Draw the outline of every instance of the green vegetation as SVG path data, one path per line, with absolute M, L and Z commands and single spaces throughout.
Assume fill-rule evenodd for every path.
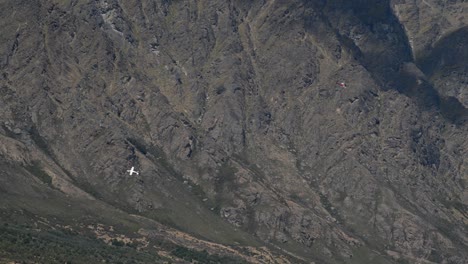
M 223 163 L 219 169 L 216 179 L 215 186 L 214 185 L 216 194 L 214 209 L 213 211 L 217 214 L 219 214 L 221 207 L 226 204 L 229 204 L 230 199 L 225 196 L 226 193 L 230 193 L 234 192 L 238 188 L 234 182 L 236 178 L 235 174 L 238 170 L 230 164 L 229 160 Z
M 49 175 L 44 171 L 43 170 L 39 162 L 35 161 L 30 165 L 25 167 L 26 169 L 26 170 L 39 179 L 44 183 L 50 185 L 48 186 L 52 186 L 52 179 L 50 175 Z
M 165 152 L 158 146 L 154 145 L 150 145 L 148 148 L 138 140 L 134 140 L 139 144 L 137 145 L 133 144 L 138 148 L 140 148 L 145 151 L 149 154 L 151 154 L 147 156 L 154 162 L 158 164 L 162 167 L 170 174 L 176 177 L 177 179 L 182 180 L 182 176 L 179 172 L 175 170 L 173 166 L 169 161 L 167 157 Z
M 302 200 L 300 196 L 296 193 L 291 193 L 289 196 L 289 198 L 298 203 L 302 203 Z
M 147 148 L 145 144 L 142 139 L 138 139 L 129 137 L 127 140 L 130 143 L 135 146 L 136 149 L 145 155 L 149 154 L 149 159 L 153 156 L 158 159 L 151 159 L 155 162 L 159 163 L 166 171 L 174 176 L 181 181 L 187 181 L 191 187 L 191 192 L 196 196 L 200 198 L 206 197 L 206 194 L 203 189 L 200 185 L 196 184 L 190 179 L 184 179 L 180 173 L 175 170 L 173 166 L 169 163 L 167 158 L 163 150 L 156 146 L 151 145 Z
M 392 261 L 386 256 L 381 255 L 374 251 L 366 247 L 357 247 L 359 248 L 354 248 L 352 251 L 352 257 L 346 262 L 350 263 L 354 263 L 358 264 L 363 263 L 387 264 L 394 262 Z M 402 263 L 406 263 L 404 262 L 399 262 Z
M 215 255 L 211 255 L 206 251 L 196 251 L 184 247 L 178 246 L 173 250 L 172 250 L 171 254 L 177 257 L 185 260 L 191 262 L 195 261 L 199 263 L 210 264 L 220 263 L 225 264 L 236 264 L 249 263 L 239 258 L 224 256 Z
M 331 203 L 325 195 L 321 193 L 319 193 L 320 200 L 323 206 L 334 218 L 340 222 L 343 222 L 343 220 L 336 210 L 337 209 L 333 207 Z
M 94 197 L 98 199 L 103 199 L 103 197 L 101 193 L 92 185 L 84 179 L 77 179 L 73 177 L 71 177 L 76 185 L 77 186 L 81 189 Z
M 219 169 L 219 172 L 217 176 L 217 181 L 215 186 L 216 190 L 218 193 L 223 191 L 223 188 L 231 188 L 235 187 L 233 183 L 234 182 L 236 178 L 235 174 L 238 170 L 229 163 L 229 161 L 225 161 Z
M 119 240 L 115 239 L 114 238 L 111 242 L 111 243 L 113 246 L 122 247 L 126 245 L 125 243 Z
M 33 126 L 30 130 L 29 132 L 31 136 L 32 139 L 39 148 L 40 149 L 46 154 L 51 157 L 54 158 L 54 156 L 51 150 L 46 142 L 40 134 L 36 127 Z
M 185 178 L 182 180 L 186 181 L 188 186 L 190 186 L 190 192 L 195 196 L 201 199 L 207 197 L 207 195 L 203 188 L 203 186 L 194 182 L 190 179 L 189 178 Z
M 110 246 L 99 240 L 80 236 L 73 232 L 55 230 L 51 231 L 39 231 L 15 225 L 7 224 L 0 225 L 0 255 L 4 259 L 18 262 L 35 263 L 98 263 L 102 262 L 111 263 L 161 263 L 162 259 L 155 253 L 139 252 L 123 243 L 111 243 L 116 245 Z
M 250 169 L 249 170 L 252 174 L 255 180 L 258 181 L 262 182 L 263 180 L 267 178 L 264 172 L 260 168 L 257 164 L 255 164 L 250 161 L 257 153 L 253 152 L 254 153 L 249 153 L 249 151 L 245 150 L 242 153 L 234 155 L 235 161 L 242 165 L 242 167 L 246 168 Z

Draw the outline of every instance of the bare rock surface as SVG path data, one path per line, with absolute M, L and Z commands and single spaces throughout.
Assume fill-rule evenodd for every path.
M 71 224 L 79 222 L 80 216 L 60 218 L 67 206 L 50 200 L 60 199 L 105 220 L 110 225 L 123 217 L 122 228 L 139 224 L 148 240 L 164 238 L 164 232 L 149 231 L 154 220 L 171 228 L 171 243 L 207 250 L 212 254 L 240 256 L 246 262 L 274 263 L 466 263 L 468 259 L 467 122 L 467 37 L 465 1 L 299 1 L 154 1 L 140 0 L 48 1 L 12 1 L 0 3 L 2 34 L 0 38 L 0 184 L 1 210 L 18 209 Z M 125 170 L 134 165 L 141 174 L 129 176 Z M 174 230 L 191 235 L 174 235 Z

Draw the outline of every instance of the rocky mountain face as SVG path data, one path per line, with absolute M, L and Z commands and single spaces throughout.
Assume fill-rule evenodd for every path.
M 5 225 L 3 232 L 48 232 L 53 229 L 73 231 L 73 238 L 97 238 L 115 248 L 122 242 L 132 242 L 136 262 L 188 262 L 186 251 L 213 258 L 211 263 L 312 263 L 468 263 L 468 169 L 467 165 L 468 69 L 468 4 L 463 0 L 300 1 L 110 0 L 1 1 L 0 74 L 0 219 Z M 6 242 L 0 239 L 0 261 L 22 260 Z M 125 173 L 132 166 L 141 172 L 138 176 Z M 42 261 L 40 254 L 24 261 Z

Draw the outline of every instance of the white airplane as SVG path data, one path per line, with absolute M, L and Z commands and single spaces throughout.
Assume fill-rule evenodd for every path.
M 138 175 L 139 175 L 139 172 L 134 170 L 134 167 L 131 167 L 131 169 L 126 171 L 130 173 L 128 174 L 131 175 L 134 173 Z

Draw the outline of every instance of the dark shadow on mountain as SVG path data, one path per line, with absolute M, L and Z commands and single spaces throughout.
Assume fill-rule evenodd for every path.
M 340 43 L 344 47 L 363 65 L 384 90 L 394 89 L 415 101 L 422 110 L 440 112 L 443 117 L 452 123 L 460 124 L 466 122 L 467 110 L 455 97 L 444 97 L 437 91 L 424 75 L 428 76 L 455 68 L 467 71 L 468 48 L 466 46 L 468 42 L 468 26 L 453 33 L 440 41 L 433 50 L 414 63 L 412 56 L 412 50 L 407 36 L 401 24 L 392 11 L 389 0 L 379 0 L 375 1 L 367 0 L 348 1 L 344 0 L 332 0 L 328 1 L 314 1 L 313 5 L 307 1 L 303 2 L 319 11 L 329 22 L 329 26 L 333 27 Z M 365 28 L 366 39 L 357 43 L 346 32 L 335 26 L 340 19 L 352 27 Z M 408 64 L 412 64 L 416 70 L 410 71 L 404 69 Z M 307 28 L 315 24 L 306 22 L 312 18 L 305 18 L 305 27 Z
M 326 1 L 325 12 L 328 12 L 328 18 L 336 20 L 342 16 L 333 12 L 339 9 L 344 19 L 351 13 L 360 23 L 360 25 L 354 25 L 364 30 L 365 38 L 358 43 L 354 43 L 360 51 L 359 53 L 353 52 L 361 63 L 373 76 L 385 90 L 391 89 L 391 82 L 398 79 L 400 64 L 412 61 L 412 51 L 407 37 L 403 28 L 393 13 L 390 4 L 390 0 L 360 0 L 354 1 L 336 0 Z M 353 38 L 350 36 L 344 36 L 337 27 L 335 30 L 339 36 L 340 41 L 346 37 Z M 352 50 L 356 50 L 352 45 L 346 44 Z
M 380 85 L 385 90 L 393 89 L 399 86 L 399 69 L 402 64 L 412 61 L 412 51 L 407 37 L 403 28 L 393 13 L 388 0 L 376 0 L 378 1 L 364 0 L 349 1 L 343 0 L 313 1 L 309 1 L 303 0 L 304 4 L 318 11 L 315 15 L 323 16 L 320 20 L 327 21 L 327 25 L 333 29 L 340 44 L 343 48 L 352 54 L 355 59 L 369 71 L 372 76 Z M 317 26 L 317 17 L 304 17 L 305 28 L 312 32 L 318 31 L 312 27 Z M 365 37 L 356 42 L 352 35 L 352 28 L 357 29 Z
M 432 76 L 439 73 L 456 70 L 466 72 L 468 69 L 468 25 L 446 36 L 437 42 L 432 50 L 425 54 L 421 54 L 419 58 L 416 59 L 416 63 L 423 72 L 428 76 Z
M 446 36 L 436 43 L 434 48 L 425 54 L 421 54 L 420 58 L 416 58 L 416 63 L 428 78 L 447 76 L 452 73 L 464 74 L 464 75 L 468 74 L 468 27 L 464 27 Z M 439 108 L 442 115 L 453 123 L 457 124 L 461 124 L 467 121 L 468 114 L 468 110 L 456 97 L 446 97 L 440 96 L 438 90 L 440 91 L 444 87 L 436 87 L 437 89 L 433 88 L 440 98 Z
M 451 97 L 441 97 L 440 110 L 443 116 L 447 119 L 452 123 L 454 124 L 461 125 L 465 124 L 468 120 L 468 110 L 457 98 L 453 97 L 449 96 Z
M 421 79 L 417 74 L 401 68 L 399 75 L 398 85 L 396 89 L 399 92 L 414 100 L 421 109 L 427 111 L 435 110 L 439 112 L 442 116 L 444 118 L 453 124 L 460 125 L 467 121 L 468 115 L 468 111 L 457 98 L 448 96 L 443 96 L 436 90 L 432 84 L 425 79 Z

